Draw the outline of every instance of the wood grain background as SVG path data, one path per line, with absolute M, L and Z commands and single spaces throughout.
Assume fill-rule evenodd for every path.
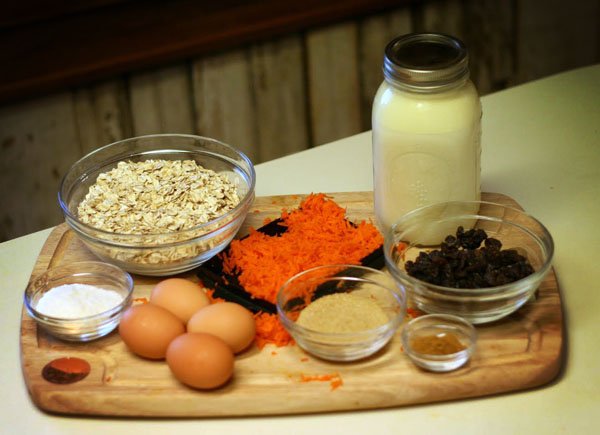
M 481 95 L 565 70 L 600 61 L 600 0 L 581 0 L 570 2 L 554 0 L 428 0 L 407 5 L 403 0 L 398 7 L 383 12 L 325 26 L 319 26 L 197 57 L 188 58 L 144 70 L 137 70 L 0 106 L 0 193 L 4 201 L 0 213 L 0 242 L 57 224 L 63 221 L 55 198 L 59 181 L 70 165 L 87 152 L 107 143 L 136 135 L 156 133 L 194 133 L 218 138 L 244 150 L 256 164 L 370 129 L 371 101 L 382 79 L 381 64 L 385 44 L 395 36 L 412 31 L 441 31 L 459 36 L 468 44 L 472 61 L 472 75 Z

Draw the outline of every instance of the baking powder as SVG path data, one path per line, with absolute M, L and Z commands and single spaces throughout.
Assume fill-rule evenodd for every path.
M 105 289 L 91 285 L 77 284 L 67 284 L 58 286 L 51 289 L 42 296 L 35 307 L 37 311 L 46 316 L 72 319 L 85 317 L 101 313 L 115 307 L 122 302 L 123 296 L 115 291 Z

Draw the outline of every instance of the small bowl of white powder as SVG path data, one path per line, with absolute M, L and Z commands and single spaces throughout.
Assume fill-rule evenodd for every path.
M 24 303 L 28 313 L 42 329 L 61 340 L 85 342 L 105 336 L 116 328 L 123 312 L 131 303 L 134 284 L 131 275 L 116 266 L 98 261 L 86 261 L 73 263 L 49 269 L 32 280 L 25 291 Z

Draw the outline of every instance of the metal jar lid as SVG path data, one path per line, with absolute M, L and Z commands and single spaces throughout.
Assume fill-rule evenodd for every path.
M 444 34 L 434 33 L 412 33 L 394 39 L 386 46 L 383 67 L 385 79 L 392 84 L 398 87 L 416 92 L 436 92 L 452 88 L 462 84 L 469 78 L 468 54 L 464 43 L 456 38 Z

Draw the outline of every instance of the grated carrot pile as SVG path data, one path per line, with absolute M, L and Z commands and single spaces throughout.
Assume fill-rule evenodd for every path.
M 359 264 L 362 259 L 380 246 L 383 241 L 383 237 L 372 223 L 364 221 L 354 225 L 345 219 L 345 210 L 324 194 L 311 194 L 301 204 L 299 208 L 290 212 L 284 211 L 281 216 L 282 224 L 288 228 L 283 234 L 277 237 L 269 236 L 253 229 L 247 238 L 232 241 L 228 253 L 222 255 L 224 273 L 237 274 L 239 282 L 252 296 L 275 303 L 278 290 L 290 277 L 308 268 L 329 264 Z
M 255 342 L 258 348 L 261 349 L 267 344 L 273 344 L 278 347 L 285 346 L 294 342 L 292 338 L 279 321 L 277 315 L 261 312 L 254 315 L 256 330 Z

